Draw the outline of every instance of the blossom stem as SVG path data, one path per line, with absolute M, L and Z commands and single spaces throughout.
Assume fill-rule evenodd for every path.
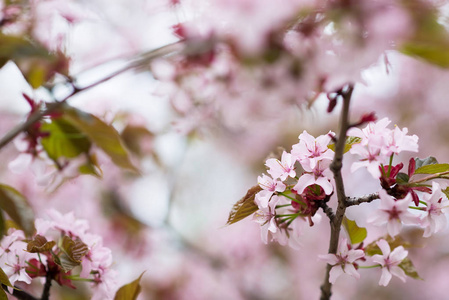
M 418 207 L 410 206 L 407 208 L 412 209 L 423 211 L 427 209 L 423 207 Z
M 389 178 L 391 171 L 393 160 L 394 154 L 391 154 L 389 162 L 389 165 L 387 174 L 387 178 Z
M 305 206 L 307 205 L 303 202 L 297 199 L 290 196 L 289 196 L 283 192 L 278 192 L 278 194 L 283 196 L 301 205 Z
M 383 267 L 379 264 L 375 264 L 377 265 L 367 266 L 358 266 L 359 269 L 370 269 L 372 268 Z
M 432 174 L 421 179 L 414 181 L 410 181 L 409 184 L 421 183 L 424 182 L 434 179 L 438 178 L 442 178 L 447 179 L 447 178 L 441 176 L 449 174 L 449 171 L 445 171 L 447 172 L 443 172 Z
M 330 166 L 330 170 L 333 172 L 336 188 L 338 203 L 337 209 L 334 218 L 330 220 L 331 233 L 328 254 L 336 254 L 338 246 L 339 239 L 342 221 L 345 213 L 347 197 L 346 196 L 341 172 L 344 150 L 346 139 L 347 131 L 350 126 L 349 119 L 349 107 L 352 94 L 354 87 L 350 84 L 341 90 L 341 94 L 343 102 L 339 127 L 340 127 L 337 141 L 335 145 L 335 153 L 334 158 Z M 321 286 L 321 295 L 320 300 L 329 300 L 332 293 L 331 291 L 332 285 L 329 281 L 330 273 L 332 266 L 328 263 L 326 270 L 326 274 L 322 285 Z
M 283 205 L 276 205 L 276 209 L 286 207 L 291 206 L 291 204 L 287 204 Z

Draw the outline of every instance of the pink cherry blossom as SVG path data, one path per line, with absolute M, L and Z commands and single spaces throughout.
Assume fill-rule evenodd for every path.
M 271 197 L 277 192 L 281 192 L 285 191 L 286 187 L 285 184 L 278 180 L 275 180 L 268 176 L 264 174 L 263 173 L 262 177 L 258 176 L 258 183 L 259 185 L 263 190 L 257 193 L 255 197 L 255 200 L 259 207 L 266 208 Z
M 281 162 L 277 159 L 272 158 L 267 160 L 265 165 L 269 168 L 268 172 L 272 177 L 276 179 L 278 178 L 284 181 L 286 180 L 288 176 L 289 176 L 293 178 L 297 175 L 296 174 L 294 165 L 296 161 L 292 156 L 291 154 L 284 151 L 281 158 Z
M 366 127 L 362 129 L 355 127 L 350 128 L 348 131 L 348 136 L 353 136 L 357 137 L 362 138 L 361 145 L 366 145 L 370 143 L 375 142 L 375 144 L 379 144 L 379 140 L 382 140 L 384 136 L 390 134 L 391 130 L 386 127 L 392 122 L 388 118 L 384 118 L 375 122 L 370 122 Z
M 396 247 L 392 252 L 387 241 L 382 239 L 377 242 L 377 244 L 382 251 L 382 255 L 377 254 L 372 257 L 373 261 L 380 264 L 382 267 L 382 274 L 379 283 L 379 285 L 387 286 L 391 279 L 393 274 L 404 282 L 405 282 L 406 278 L 406 274 L 398 265 L 408 256 L 408 251 L 404 250 L 403 246 Z
M 37 254 L 31 253 L 24 250 L 27 247 L 27 243 L 20 241 L 16 241 L 9 247 L 9 251 L 0 259 L 2 263 L 2 268 L 8 277 L 12 285 L 17 281 L 21 281 L 30 284 L 31 282 L 31 277 L 27 274 L 26 269 L 28 266 L 27 262 L 31 259 L 38 259 Z
M 266 208 L 262 208 L 254 214 L 253 218 L 257 223 L 261 224 L 261 237 L 262 241 L 266 244 L 268 243 L 268 236 L 269 232 L 275 233 L 279 230 L 276 221 L 276 217 L 275 219 L 276 213 L 275 208 L 280 199 L 281 198 L 277 196 L 273 196 L 269 204 Z
M 412 136 L 408 135 L 407 136 L 408 130 L 407 128 L 400 129 L 396 126 L 394 130 L 387 136 L 386 147 L 382 150 L 386 156 L 390 156 L 392 154 L 398 154 L 403 151 L 418 152 L 418 137 L 415 135 Z
M 408 211 L 408 208 L 412 201 L 412 197 L 410 193 L 403 199 L 396 199 L 389 195 L 387 193 L 385 190 L 380 190 L 379 193 L 380 200 L 381 202 L 379 207 L 371 217 L 367 221 L 375 225 L 380 226 L 387 225 L 388 234 L 392 237 L 396 236 L 400 232 L 402 228 L 402 224 L 419 224 L 419 217 L 415 215 Z
M 310 169 L 314 169 L 319 161 L 324 160 L 333 160 L 334 153 L 328 146 L 331 140 L 331 135 L 335 135 L 330 130 L 328 134 L 319 136 L 316 139 L 305 131 L 303 133 L 299 135 L 299 143 L 292 146 L 292 154 L 296 159 L 300 161 L 301 165 L 303 166 L 307 165 Z
M 326 195 L 330 195 L 333 190 L 333 186 L 330 181 L 332 177 L 332 173 L 329 169 L 330 161 L 326 160 L 322 160 L 324 161 L 319 161 L 316 165 L 314 169 L 309 169 L 307 164 L 302 167 L 307 171 L 299 179 L 293 189 L 299 194 L 303 192 L 306 187 L 311 185 L 316 184 L 322 187 Z
M 347 243 L 347 239 L 343 238 L 340 241 L 337 252 L 336 254 L 319 255 L 319 258 L 325 261 L 332 266 L 330 273 L 329 282 L 333 284 L 337 279 L 340 275 L 345 274 L 349 275 L 358 279 L 360 278 L 360 274 L 356 270 L 355 265 L 354 265 L 356 261 L 364 257 L 365 255 L 364 251 L 360 249 L 356 250 L 350 249 Z
M 433 182 L 432 187 L 432 194 L 424 194 L 423 198 L 427 205 L 425 211 L 427 212 L 426 216 L 422 220 L 425 230 L 423 236 L 428 237 L 437 232 L 445 228 L 447 224 L 447 218 L 445 214 L 449 209 L 449 201 L 441 190 L 440 184 Z

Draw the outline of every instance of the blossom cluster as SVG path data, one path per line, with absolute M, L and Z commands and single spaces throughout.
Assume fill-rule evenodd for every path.
M 364 167 L 373 177 L 379 180 L 381 188 L 377 194 L 375 202 L 381 202 L 366 220 L 368 224 L 385 227 L 390 237 L 395 238 L 400 232 L 404 225 L 415 225 L 424 229 L 423 237 L 428 237 L 444 229 L 448 223 L 446 214 L 449 210 L 449 202 L 440 184 L 431 179 L 439 178 L 440 173 L 424 179 L 415 174 L 417 160 L 411 159 L 409 163 L 408 174 L 398 172 L 403 168 L 403 163 L 393 164 L 394 156 L 404 151 L 418 152 L 418 136 L 408 134 L 407 128 L 387 128 L 390 122 L 385 118 L 375 122 L 370 122 L 362 129 L 354 127 L 349 128 L 347 144 L 350 148 L 346 155 L 353 155 L 360 158 L 347 167 L 353 172 Z M 268 175 L 264 174 L 258 177 L 258 183 L 261 189 L 254 197 L 258 210 L 253 217 L 261 226 L 262 242 L 267 243 L 271 239 L 283 245 L 288 244 L 295 248 L 300 244 L 301 221 L 309 220 L 310 227 L 314 224 L 312 218 L 316 219 L 319 207 L 325 209 L 334 191 L 333 174 L 329 168 L 334 156 L 332 141 L 336 139 L 333 132 L 315 138 L 305 131 L 299 135 L 299 143 L 293 145 L 290 153 L 284 151 L 280 159 L 270 158 L 265 163 Z M 347 274 L 356 278 L 360 277 L 357 269 L 360 263 L 368 263 L 367 267 L 374 267 L 370 263 L 382 268 L 382 274 L 379 285 L 387 285 L 393 274 L 404 281 L 406 276 L 402 268 L 408 252 L 401 246 L 390 244 L 383 238 L 376 239 L 370 246 L 363 247 L 363 242 L 354 250 L 346 237 L 340 240 L 337 253 L 319 256 L 332 266 L 329 280 L 332 284 L 342 274 Z M 377 246 L 377 251 L 364 251 Z M 426 181 L 431 181 L 431 189 Z
M 56 281 L 59 285 L 76 288 L 71 282 L 79 280 L 91 282 L 91 287 L 93 292 L 92 299 L 112 299 L 117 288 L 116 271 L 112 269 L 112 257 L 111 250 L 103 245 L 102 238 L 88 231 L 89 225 L 86 220 L 76 219 L 73 213 L 62 214 L 53 209 L 48 211 L 49 220 L 39 218 L 35 220 L 36 233 L 31 240 L 25 238 L 23 231 L 11 228 L 7 236 L 3 237 L 0 246 L 0 263 L 12 286 L 17 282 L 31 283 L 34 278 L 43 277 Z

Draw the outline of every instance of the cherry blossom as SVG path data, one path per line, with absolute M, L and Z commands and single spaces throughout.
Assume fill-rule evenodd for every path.
M 405 282 L 406 278 L 405 272 L 398 265 L 408 256 L 408 251 L 404 250 L 403 246 L 396 247 L 392 252 L 387 241 L 383 239 L 376 242 L 382 252 L 382 255 L 377 254 L 372 257 L 373 261 L 380 264 L 382 268 L 382 274 L 379 283 L 379 285 L 387 286 L 391 279 L 393 274 L 404 282 Z
M 449 201 L 442 191 L 440 185 L 436 182 L 432 182 L 432 194 L 424 194 L 423 199 L 426 203 L 426 209 L 425 207 L 426 214 L 423 219 L 422 222 L 425 229 L 423 236 L 428 237 L 437 232 L 442 230 L 446 227 L 447 223 L 447 216 L 444 214 L 449 211 Z
M 277 192 L 281 192 L 285 191 L 286 187 L 285 184 L 278 180 L 273 179 L 267 175 L 263 174 L 262 177 L 258 176 L 258 183 L 259 185 L 263 190 L 257 193 L 255 199 L 256 203 L 263 208 L 266 208 L 271 197 Z
M 281 158 L 281 162 L 277 159 L 272 158 L 267 160 L 265 165 L 269 168 L 268 172 L 272 177 L 276 179 L 278 178 L 285 182 L 288 176 L 294 178 L 296 174 L 294 165 L 296 160 L 291 156 L 293 155 L 284 151 Z
M 262 207 L 254 214 L 253 218 L 257 223 L 261 224 L 261 237 L 262 241 L 266 244 L 268 243 L 268 236 L 269 232 L 275 233 L 279 230 L 276 221 L 276 212 L 275 208 L 280 199 L 281 198 L 277 196 L 273 196 L 270 202 L 267 207 Z
M 0 260 L 2 263 L 4 272 L 8 275 L 10 281 L 13 286 L 16 281 L 21 281 L 30 284 L 32 279 L 27 273 L 26 269 L 28 266 L 27 262 L 31 259 L 38 259 L 37 254 L 30 253 L 25 251 L 27 244 L 21 241 L 17 241 L 9 247 L 9 251 L 0 258 Z
M 298 180 L 296 184 L 293 189 L 299 194 L 300 194 L 304 191 L 306 187 L 311 185 L 316 184 L 322 187 L 326 195 L 330 195 L 333 190 L 333 186 L 331 182 L 330 183 L 330 178 L 332 178 L 332 174 L 329 169 L 330 161 L 325 160 L 319 161 L 316 165 L 314 169 L 309 169 L 307 164 L 303 167 L 306 171 Z
M 347 242 L 347 238 L 342 238 L 339 243 L 338 249 L 336 254 L 319 255 L 319 258 L 325 261 L 332 266 L 330 273 L 329 282 L 334 283 L 340 275 L 345 274 L 349 275 L 358 279 L 360 278 L 360 274 L 356 270 L 356 261 L 364 257 L 365 255 L 364 251 L 360 249 L 355 250 L 350 248 Z
M 402 228 L 402 224 L 419 224 L 419 217 L 415 215 L 408 211 L 408 207 L 412 202 L 412 197 L 410 193 L 403 199 L 396 199 L 389 195 L 387 193 L 384 189 L 379 191 L 380 204 L 377 210 L 368 218 L 368 222 L 378 226 L 382 226 L 386 224 L 388 233 L 392 237 L 396 236 L 400 232 Z
M 324 160 L 333 160 L 334 153 L 328 146 L 334 133 L 330 131 L 328 134 L 319 136 L 316 139 L 305 131 L 303 133 L 299 135 L 299 143 L 292 146 L 292 155 L 298 160 L 299 160 L 302 166 L 306 166 L 310 169 L 314 169 L 319 161 Z

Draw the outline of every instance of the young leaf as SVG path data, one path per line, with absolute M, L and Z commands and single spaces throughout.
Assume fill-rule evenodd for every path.
M 247 191 L 246 195 L 235 204 L 234 205 L 229 215 L 228 220 L 226 224 L 230 225 L 239 221 L 243 219 L 257 211 L 258 207 L 254 201 L 255 196 L 258 192 L 262 190 L 259 185 L 257 185 L 252 187 Z
M 83 153 L 87 153 L 91 146 L 90 140 L 79 130 L 63 117 L 60 117 L 52 119 L 51 123 L 43 123 L 41 127 L 41 131 L 50 133 L 49 135 L 41 139 L 41 143 L 48 156 L 52 159 L 56 161 L 61 157 L 70 158 L 74 158 Z
M 446 164 L 434 164 L 426 165 L 416 169 L 414 174 L 433 174 L 447 172 L 449 171 L 449 164 L 445 163 Z
M 412 278 L 416 279 L 423 280 L 418 274 L 411 260 L 407 257 L 398 265 L 401 269 L 403 269 L 406 275 Z
M 117 166 L 133 171 L 138 172 L 138 170 L 131 162 L 127 151 L 123 144 L 119 134 L 114 127 L 105 123 L 95 116 L 77 109 L 68 107 L 64 111 L 64 115 L 70 123 L 83 133 L 93 142 L 106 153 Z
M 49 241 L 44 237 L 40 235 L 36 235 L 33 239 L 34 240 L 29 241 L 27 245 L 27 251 L 31 253 L 41 253 L 43 252 L 50 251 L 56 243 L 53 241 Z
M 401 172 L 397 174 L 396 181 L 398 184 L 402 184 L 403 185 L 408 183 L 409 181 L 409 176 L 406 174 Z
M 31 208 L 28 203 L 27 199 L 19 192 L 13 188 L 6 185 L 0 184 L 0 208 L 9 215 L 10 218 L 24 231 L 27 236 L 31 236 L 35 232 L 34 223 L 34 214 Z
M 59 264 L 65 272 L 72 270 L 76 266 L 80 265 L 82 258 L 87 254 L 89 250 L 86 244 L 84 244 L 80 239 L 72 240 L 69 236 L 65 236 L 60 240 L 60 244 L 59 246 L 63 252 L 59 257 L 59 262 L 55 260 L 55 262 Z
M 114 300 L 136 300 L 141 290 L 140 280 L 144 273 L 142 273 L 137 279 L 121 287 L 120 288 L 116 293 Z
M 8 300 L 8 297 L 5 291 L 6 290 L 0 289 L 0 300 Z
M 430 156 L 424 159 L 416 158 L 415 159 L 415 171 L 419 168 L 427 165 L 438 164 L 437 158 L 433 157 Z
M 12 287 L 13 287 L 9 280 L 9 278 L 4 271 L 0 268 L 0 283 L 7 286 Z
M 449 187 L 445 188 L 447 189 L 442 190 L 442 191 L 446 196 L 449 200 Z
M 345 216 L 342 223 L 348 234 L 350 238 L 351 244 L 357 244 L 363 242 L 367 235 L 367 231 L 366 228 L 361 227 L 363 228 L 357 226 L 356 222 L 348 219 Z
M 348 136 L 350 137 L 347 137 L 344 149 L 344 153 L 348 152 L 354 144 L 357 144 L 361 142 L 361 138 L 353 136 Z M 333 151 L 335 151 L 335 144 L 329 144 L 328 147 L 330 149 Z

